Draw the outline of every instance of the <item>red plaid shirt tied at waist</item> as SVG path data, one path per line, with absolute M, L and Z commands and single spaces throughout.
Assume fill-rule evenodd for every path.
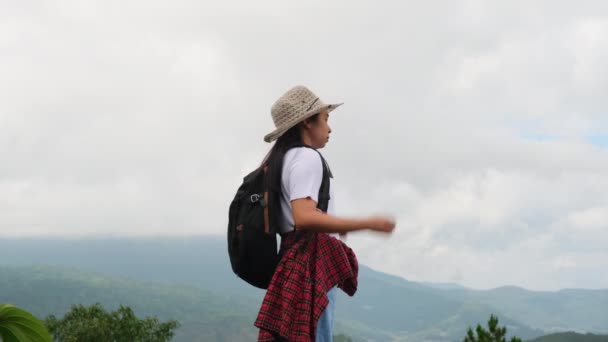
M 314 341 L 317 322 L 328 304 L 327 292 L 336 286 L 352 297 L 357 289 L 358 263 L 354 252 L 343 242 L 328 234 L 305 231 L 295 231 L 282 236 L 280 252 L 282 256 L 268 288 L 255 324 L 260 329 L 258 341 L 275 341 L 275 335 L 293 342 L 306 341 Z

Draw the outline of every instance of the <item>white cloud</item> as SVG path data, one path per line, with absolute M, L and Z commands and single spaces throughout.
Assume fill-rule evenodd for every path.
M 2 235 L 163 234 L 224 233 L 228 205 L 243 175 L 259 163 L 269 147 L 261 137 L 273 129 L 268 108 L 283 91 L 295 84 L 307 84 L 326 100 L 347 102 L 331 116 L 332 142 L 324 151 L 336 176 L 337 209 L 344 215 L 384 213 L 398 217 L 398 229 L 392 237 L 353 233 L 348 239 L 364 262 L 413 280 L 457 281 L 469 286 L 484 287 L 512 284 L 533 288 L 608 287 L 604 247 L 608 241 L 603 224 L 608 206 L 608 151 L 589 142 L 590 135 L 608 132 L 608 99 L 604 95 L 608 80 L 608 8 L 602 0 L 573 6 L 568 2 L 490 2 L 477 0 L 418 4 L 406 7 L 400 2 L 345 1 L 296 3 L 272 1 L 254 2 L 172 1 L 71 1 L 3 4 L 0 13 L 0 155 L 0 231 Z M 498 268 L 505 271 L 487 277 Z

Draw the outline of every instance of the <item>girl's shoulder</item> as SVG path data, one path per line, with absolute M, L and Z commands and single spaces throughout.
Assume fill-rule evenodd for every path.
M 311 148 L 303 147 L 296 147 L 288 150 L 284 157 L 284 163 L 287 164 L 297 163 L 314 164 L 321 164 L 321 157 L 319 153 L 315 150 Z

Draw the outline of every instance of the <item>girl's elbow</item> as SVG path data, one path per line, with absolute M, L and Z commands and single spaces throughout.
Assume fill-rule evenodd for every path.
M 313 224 L 313 223 L 309 216 L 305 215 L 294 215 L 294 225 L 296 229 L 301 230 L 305 230 L 310 228 Z

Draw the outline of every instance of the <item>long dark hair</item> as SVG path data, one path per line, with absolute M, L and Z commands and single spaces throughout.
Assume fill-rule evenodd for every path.
M 300 127 L 300 123 L 287 131 L 279 137 L 264 159 L 260 167 L 268 166 L 267 175 L 269 196 L 269 200 L 271 208 L 280 208 L 280 200 L 282 177 L 283 160 L 286 153 L 290 148 L 303 144 Z M 309 119 L 315 123 L 320 114 L 315 114 Z M 272 215 L 274 220 L 277 218 L 277 211 Z

